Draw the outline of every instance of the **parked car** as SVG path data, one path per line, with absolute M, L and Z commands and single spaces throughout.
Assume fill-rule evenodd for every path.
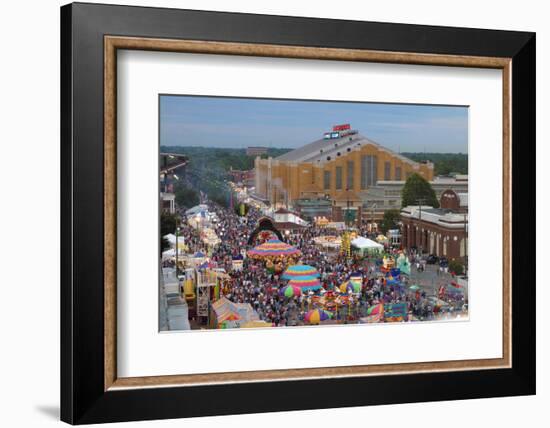
M 434 264 L 438 263 L 439 260 L 438 257 L 432 254 L 427 257 L 426 262 L 428 264 Z

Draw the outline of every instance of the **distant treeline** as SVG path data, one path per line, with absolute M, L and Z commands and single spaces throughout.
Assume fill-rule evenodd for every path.
M 198 204 L 200 190 L 207 195 L 210 199 L 225 206 L 229 204 L 230 193 L 227 181 L 229 177 L 228 172 L 231 168 L 235 170 L 251 170 L 254 166 L 254 156 L 247 156 L 245 148 L 212 148 L 189 146 L 161 146 L 161 152 L 180 153 L 189 156 L 189 162 L 183 178 L 175 183 L 176 200 L 179 205 L 189 207 Z M 284 149 L 270 148 L 263 157 L 278 157 L 292 149 Z
M 405 152 L 400 155 L 402 155 L 412 160 L 416 161 L 429 160 L 434 163 L 434 171 L 435 175 L 447 175 L 451 173 L 468 174 L 468 155 L 463 153 L 429 153 Z
M 195 166 L 202 165 L 207 166 L 215 171 L 223 172 L 227 171 L 231 168 L 238 170 L 249 170 L 253 168 L 255 156 L 246 156 L 246 148 L 216 148 L 198 147 L 192 146 L 188 147 L 176 146 L 161 146 L 161 152 L 183 153 L 189 156 L 190 160 L 190 164 Z M 291 149 L 270 148 L 266 154 L 261 157 L 277 157 L 291 150 Z

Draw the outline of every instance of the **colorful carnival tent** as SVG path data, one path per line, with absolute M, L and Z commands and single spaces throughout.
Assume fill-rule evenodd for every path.
M 384 315 L 384 305 L 380 303 L 372 306 L 367 309 L 366 317 L 361 318 L 361 321 L 365 323 L 375 323 L 383 321 Z
M 312 276 L 301 276 L 303 277 L 298 277 L 290 280 L 288 283 L 289 286 L 294 286 L 299 287 L 302 291 L 317 290 L 321 289 L 322 287 L 319 279 Z
M 303 293 L 301 287 L 294 285 L 288 285 L 282 288 L 281 288 L 279 293 L 284 296 L 290 298 L 295 296 L 299 296 Z
M 296 257 L 301 255 L 301 251 L 296 248 L 277 239 L 272 239 L 259 245 L 252 249 L 248 251 L 248 256 L 252 258 L 266 258 L 289 257 Z
M 339 286 L 340 292 L 345 293 L 360 293 L 362 288 L 361 283 L 353 282 L 355 281 L 348 280 L 343 283 Z
M 288 280 L 297 278 L 306 277 L 312 277 L 319 278 L 320 274 L 315 267 L 308 265 L 298 264 L 296 265 L 289 266 L 283 274 L 281 279 L 288 279 Z
M 221 297 L 220 299 L 212 303 L 211 307 L 214 313 L 216 322 L 218 326 L 222 324 L 227 321 L 235 321 L 241 319 L 236 304 L 230 301 L 226 297 Z
M 222 297 L 211 304 L 212 315 L 211 320 L 212 327 L 217 328 L 238 328 L 247 323 L 259 321 L 259 317 L 250 304 L 246 303 L 235 303 L 224 297 Z
M 314 309 L 307 312 L 304 318 L 305 321 L 310 324 L 318 324 L 322 321 L 325 321 L 333 317 L 332 313 L 329 312 L 322 309 Z

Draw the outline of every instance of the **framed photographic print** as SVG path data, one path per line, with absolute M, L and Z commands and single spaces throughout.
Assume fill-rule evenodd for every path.
M 61 8 L 62 246 L 61 356 L 62 420 L 75 424 L 535 394 L 535 259 L 529 255 L 535 243 L 535 37 L 532 33 L 73 3 Z M 223 397 L 212 406 L 211 397 Z

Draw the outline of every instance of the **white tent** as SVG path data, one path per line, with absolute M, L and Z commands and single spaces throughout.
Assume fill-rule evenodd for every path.
M 175 248 L 173 248 L 162 252 L 162 259 L 163 261 L 167 259 L 169 259 L 175 257 L 176 253 Z M 178 252 L 178 255 L 179 257 L 187 255 L 186 254 L 186 253 L 181 247 Z
M 187 216 L 191 216 L 194 215 L 208 212 L 208 206 L 205 204 L 200 204 L 187 210 L 185 213 Z
M 364 250 L 375 250 L 382 251 L 384 247 L 384 246 L 372 240 L 362 237 L 357 237 L 357 238 L 351 241 L 351 245 L 359 249 Z
M 170 234 L 164 235 L 163 238 L 165 238 L 170 244 L 175 246 L 176 242 L 176 235 L 171 233 Z

